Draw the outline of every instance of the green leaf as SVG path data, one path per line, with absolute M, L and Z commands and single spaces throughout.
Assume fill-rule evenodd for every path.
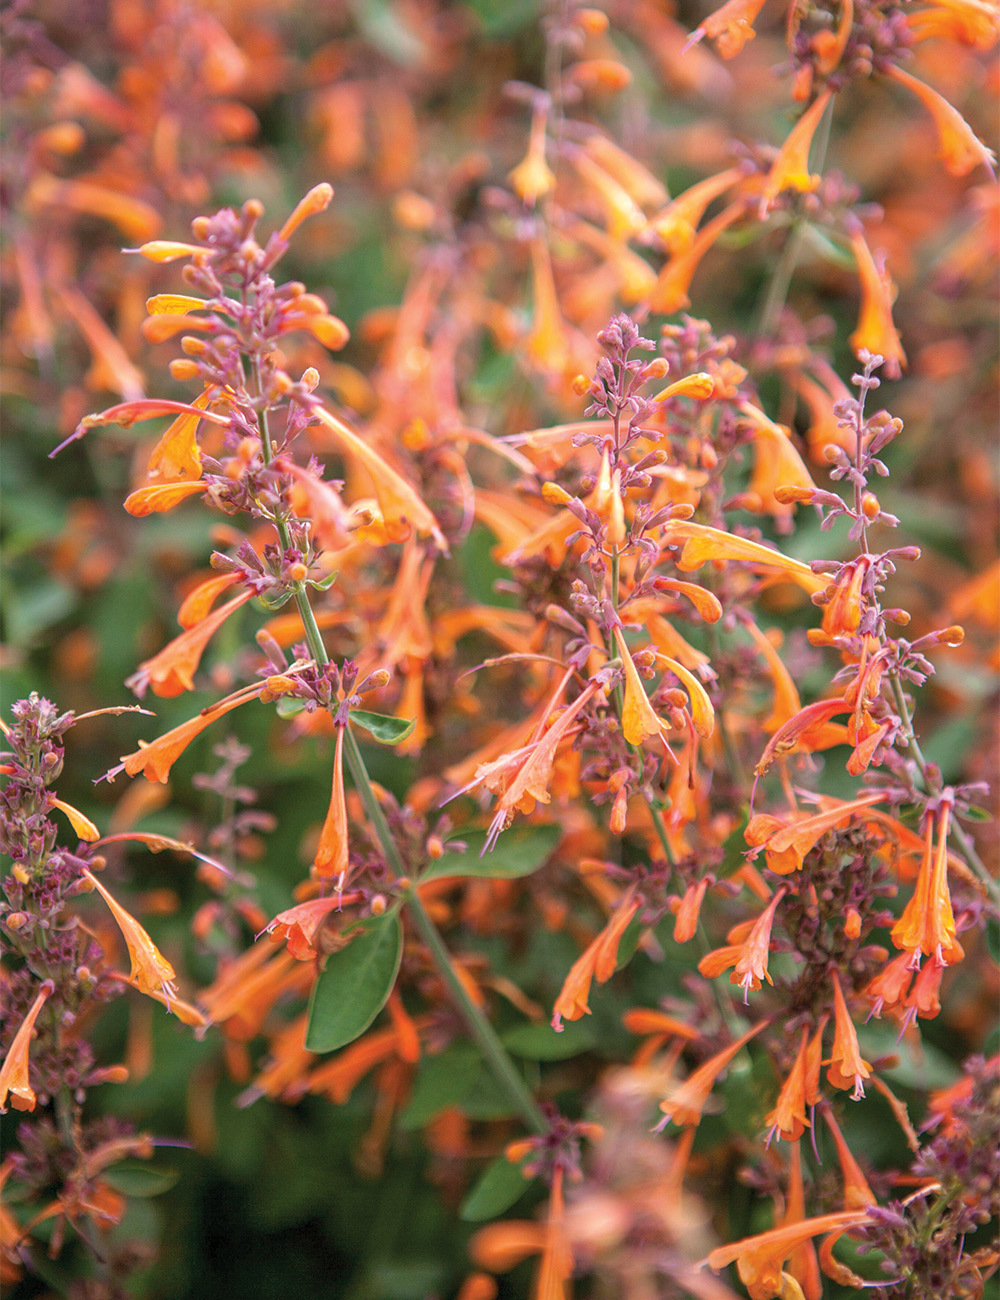
M 411 1097 L 400 1117 L 400 1124 L 405 1130 L 418 1128 L 446 1108 L 459 1106 L 476 1082 L 481 1064 L 478 1050 L 469 1043 L 458 1043 L 441 1054 L 423 1060 L 415 1081 Z
M 307 1050 L 320 1053 L 333 1051 L 351 1042 L 367 1029 L 386 1002 L 393 987 L 401 960 L 403 936 L 398 914 L 393 912 L 373 922 L 341 950 L 331 955 L 315 986 L 310 1003 L 305 1045 Z
M 381 743 L 391 745 L 397 744 L 410 735 L 415 725 L 415 719 L 408 720 L 353 708 L 350 712 L 350 720 L 366 730 Z
M 463 1201 L 459 1211 L 459 1217 L 466 1222 L 481 1222 L 496 1218 L 513 1205 L 530 1185 L 530 1181 L 523 1172 L 520 1165 L 500 1156 L 490 1164 L 473 1186 Z
M 986 920 L 985 933 L 987 950 L 995 963 L 1000 964 L 1000 921 L 995 917 L 991 916 Z
M 459 838 L 467 845 L 463 851 L 446 852 L 442 858 L 430 863 L 421 877 L 421 881 L 444 877 L 458 876 L 511 879 L 529 875 L 545 863 L 563 836 L 561 828 L 553 825 L 517 827 L 502 834 L 493 850 L 480 857 L 488 834 L 484 831 L 464 832 Z
M 124 1195 L 131 1197 L 147 1198 L 163 1194 L 175 1185 L 179 1177 L 178 1171 L 167 1169 L 160 1169 L 136 1162 L 126 1161 L 114 1166 L 102 1175 L 103 1179 Z
M 320 579 L 309 579 L 307 584 L 317 590 L 325 591 L 332 587 L 339 576 L 339 571 L 334 571 Z
M 593 1031 L 584 1020 L 566 1022 L 562 1031 L 558 1033 L 549 1025 L 527 1024 L 518 1026 L 503 1035 L 503 1044 L 515 1055 L 537 1061 L 552 1061 L 566 1059 L 589 1049 L 595 1044 L 596 1039 Z
M 992 822 L 993 816 L 988 810 L 978 806 L 970 805 L 962 814 L 963 818 L 977 822 Z
M 879 1073 L 894 1083 L 923 1092 L 933 1089 L 946 1088 L 955 1082 L 959 1073 L 957 1065 L 939 1048 L 924 1039 L 916 1046 L 906 1038 L 898 1042 L 898 1029 L 889 1023 L 872 1021 L 859 1028 L 858 1037 L 864 1059 L 873 1062 L 879 1057 L 897 1058 L 895 1064 L 879 1067 Z
M 284 719 L 290 719 L 300 715 L 305 710 L 306 702 L 298 698 L 287 696 L 282 696 L 276 701 L 275 708 L 278 716 Z

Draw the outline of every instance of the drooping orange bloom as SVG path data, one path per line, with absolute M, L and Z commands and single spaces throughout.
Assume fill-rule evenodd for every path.
M 615 910 L 607 924 L 573 965 L 566 977 L 553 1009 L 552 1026 L 556 1032 L 563 1032 L 562 1019 L 577 1020 L 590 1012 L 588 1001 L 591 984 L 594 978 L 600 983 L 608 982 L 616 968 L 618 948 L 625 931 L 640 908 L 640 901 L 634 897 L 634 890 L 629 890 Z
M 394 1024 L 386 1028 L 368 1033 L 315 1068 L 309 1076 L 308 1089 L 312 1094 L 324 1094 L 339 1105 L 346 1102 L 357 1085 L 375 1066 L 398 1055 L 400 1048 L 399 1028 Z M 427 1017 L 412 1022 L 418 1031 L 422 1032 L 429 1022 Z
M 806 1083 L 808 1030 L 804 1028 L 800 1046 L 791 1070 L 779 1093 L 775 1106 L 765 1117 L 764 1122 L 768 1127 L 768 1145 L 775 1134 L 790 1142 L 796 1142 L 806 1128 L 811 1126 L 810 1121 L 806 1116 Z
M 928 815 L 925 828 L 925 848 L 914 892 L 891 933 L 893 943 L 916 958 L 919 953 L 935 957 L 939 963 L 947 965 L 961 960 L 964 953 L 956 938 L 956 927 L 948 886 L 947 839 L 951 810 L 946 804 L 938 815 L 938 844 L 935 852 L 933 844 L 935 814 Z
M 713 1250 L 705 1260 L 710 1268 L 718 1270 L 736 1261 L 739 1275 L 752 1300 L 773 1300 L 790 1294 L 783 1287 L 783 1264 L 800 1245 L 821 1234 L 839 1231 L 860 1225 L 869 1217 L 867 1210 L 852 1210 L 828 1214 L 777 1228 Z
M 821 176 L 809 173 L 808 162 L 812 142 L 821 119 L 832 98 L 832 93 L 829 89 L 824 91 L 802 115 L 784 143 L 764 182 L 762 199 L 765 209 L 785 189 L 808 193 L 817 189 L 820 183 Z
M 695 184 L 674 199 L 650 219 L 648 225 L 663 242 L 669 252 L 674 255 L 682 253 L 690 248 L 701 220 L 710 204 L 741 179 L 741 169 L 733 167 Z
M 789 519 L 794 512 L 796 504 L 776 495 L 776 490 L 784 486 L 796 487 L 807 493 L 815 490 L 815 485 L 791 438 L 790 431 L 783 426 L 777 425 L 751 403 L 740 403 L 740 412 L 752 423 L 754 430 L 754 467 L 748 489 L 760 498 L 762 509 L 780 519 Z
M 164 783 L 168 780 L 171 767 L 196 737 L 215 721 L 237 707 L 259 696 L 267 687 L 266 682 L 243 688 L 151 742 L 141 742 L 138 751 L 120 758 L 126 774 L 133 777 L 142 771 L 147 780 Z
M 666 654 L 658 653 L 657 663 L 664 665 L 680 679 L 688 694 L 690 703 L 689 710 L 691 719 L 695 732 L 704 739 L 710 737 L 714 733 L 715 719 L 714 709 L 707 692 L 701 682 L 683 665 Z
M 614 636 L 620 655 L 625 678 L 624 700 L 622 714 L 623 735 L 630 745 L 641 745 L 650 737 L 664 735 L 671 727 L 655 713 L 620 628 L 615 627 Z
M 88 346 L 94 361 L 84 380 L 92 389 L 117 391 L 127 400 L 141 400 L 143 396 L 143 376 L 132 363 L 120 341 L 86 298 L 77 289 L 62 285 L 57 291 L 61 305 L 76 325 Z
M 186 412 L 179 415 L 168 428 L 152 451 L 147 469 L 147 479 L 164 482 L 192 481 L 200 478 L 202 471 L 202 459 L 197 433 L 202 417 L 200 413 Z M 202 412 L 214 398 L 215 390 L 210 387 L 191 404 Z
M 880 969 L 864 988 L 864 995 L 872 1004 L 871 1016 L 880 1018 L 883 1009 L 895 1009 L 905 998 L 913 973 L 911 953 L 904 951 Z
M 163 698 L 172 698 L 194 689 L 194 676 L 208 642 L 226 620 L 253 597 L 253 591 L 244 591 L 175 638 L 153 657 L 140 664 L 136 672 L 126 679 L 126 683 L 141 699 L 150 688 L 154 695 Z
M 266 932 L 272 935 L 276 942 L 285 940 L 289 951 L 298 961 L 314 960 L 319 954 L 316 945 L 317 936 L 331 912 L 358 900 L 358 894 L 346 895 L 338 893 L 328 897 L 311 899 L 279 913 L 266 927 Z
M 515 809 L 525 812 L 531 811 L 537 803 L 549 804 L 551 796 L 548 789 L 558 748 L 575 719 L 599 688 L 599 683 L 591 682 L 576 699 L 545 732 L 515 753 L 479 769 L 474 784 L 485 783 L 490 790 L 501 792 L 487 838 L 486 850 L 491 848 L 497 837 L 511 820 Z
M 923 103 L 931 115 L 938 133 L 939 155 L 949 173 L 963 177 L 979 165 L 985 165 L 992 174 L 997 158 L 978 138 L 960 113 L 942 96 L 925 83 L 895 65 L 891 65 L 885 73 L 917 96 Z
M 447 544 L 434 516 L 412 486 L 372 448 L 342 422 L 324 409 L 317 407 L 311 411 L 312 418 L 318 420 L 332 432 L 345 452 L 356 459 L 367 471 L 372 481 L 385 524 L 412 525 L 421 533 L 433 537 L 440 549 L 447 554 Z
M 533 207 L 539 198 L 545 196 L 555 185 L 555 178 L 545 159 L 547 135 L 546 131 L 547 113 L 545 108 L 539 107 L 533 112 L 527 155 L 507 176 L 513 190 L 527 206 Z
M 51 981 L 45 981 L 12 1041 L 0 1071 L 0 1113 L 7 1113 L 8 1101 L 18 1110 L 34 1111 L 37 1095 L 29 1083 L 29 1059 L 30 1045 L 38 1016 L 55 987 Z
M 779 819 L 766 814 L 758 814 L 751 819 L 745 830 L 745 840 L 755 851 L 749 856 L 755 856 L 762 848 L 765 852 L 768 868 L 781 875 L 800 870 L 805 857 L 828 831 L 850 820 L 886 797 L 882 792 L 873 792 L 854 800 L 786 825 Z
M 691 36 L 692 42 L 706 37 L 715 41 L 720 55 L 727 60 L 739 54 L 745 44 L 755 38 L 754 23 L 767 0 L 727 0 L 724 4 L 707 17 Z
M 50 796 L 49 802 L 52 807 L 57 808 L 64 813 L 71 824 L 75 833 L 83 840 L 87 842 L 92 842 L 100 839 L 100 832 L 93 822 L 74 807 L 59 799 Z
M 842 699 L 817 701 L 804 707 L 792 718 L 781 726 L 770 738 L 754 770 L 757 777 L 764 775 L 775 760 L 795 752 L 809 752 L 836 743 L 844 743 L 843 727 L 831 737 L 828 733 L 832 718 L 838 713 L 849 712 L 852 706 Z
M 661 1128 L 670 1120 L 682 1127 L 697 1125 L 700 1121 L 704 1108 L 719 1075 L 751 1039 L 769 1024 L 768 1019 L 759 1022 L 732 1044 L 712 1057 L 696 1070 L 672 1095 L 661 1102 L 660 1108 L 666 1116 L 657 1127 Z
M 336 877 L 341 885 L 345 882 L 349 864 L 348 827 L 343 772 L 343 758 L 344 726 L 338 726 L 335 747 L 331 798 L 313 865 L 314 873 L 322 878 Z
M 848 341 L 856 354 L 865 349 L 884 358 L 886 363 L 886 374 L 893 378 L 898 378 L 907 359 L 892 317 L 892 306 L 895 296 L 895 287 L 887 272 L 878 268 L 862 232 L 852 233 L 851 240 L 861 285 L 861 308 L 857 326 Z
M 830 1109 L 825 1107 L 823 1117 L 833 1137 L 842 1173 L 844 1192 L 844 1210 L 856 1210 L 877 1204 L 875 1195 L 871 1190 L 857 1162 L 849 1148 Z
M 768 972 L 768 960 L 771 933 L 776 908 L 788 889 L 783 887 L 776 893 L 768 906 L 756 920 L 737 927 L 738 933 L 729 935 L 735 941 L 729 946 L 709 954 L 698 964 L 699 972 L 711 978 L 734 966 L 729 982 L 741 985 L 744 991 L 744 1003 L 748 1004 L 750 991 L 760 988 L 763 980 L 773 983 Z
M 708 877 L 703 877 L 699 881 L 691 883 L 680 900 L 675 916 L 675 924 L 673 934 L 674 941 L 680 943 L 688 942 L 697 932 L 700 911 L 709 883 Z
M 191 496 L 205 492 L 208 485 L 201 479 L 192 481 L 183 480 L 172 483 L 146 486 L 131 493 L 124 502 L 124 507 L 128 513 L 136 517 L 145 517 L 151 514 L 169 511 Z
M 765 660 L 775 688 L 772 712 L 763 723 L 764 731 L 774 732 L 799 712 L 802 706 L 798 691 L 790 674 L 770 637 L 748 617 L 741 622 Z
M 240 573 L 233 572 L 214 576 L 203 581 L 193 588 L 184 599 L 177 612 L 177 621 L 182 628 L 190 629 L 207 617 L 216 599 L 231 586 L 240 581 Z
M 649 309 L 654 312 L 669 315 L 682 310 L 690 304 L 689 288 L 701 261 L 725 230 L 743 215 L 745 205 L 741 199 L 727 207 L 703 227 L 684 250 L 672 256 L 660 271 L 649 297 Z
M 994 6 L 981 0 L 935 0 L 931 6 L 905 15 L 915 41 L 937 38 L 956 41 L 983 50 L 990 49 L 1000 37 L 1000 14 Z
M 86 870 L 81 874 L 99 893 L 109 908 L 125 940 L 131 962 L 129 982 L 145 993 L 161 992 L 169 1008 L 169 1000 L 176 994 L 176 975 L 172 966 L 163 956 L 141 924 L 124 908 L 116 901 L 91 872 Z
M 548 248 L 541 238 L 535 237 L 530 244 L 533 296 L 532 328 L 525 341 L 526 353 L 544 370 L 553 374 L 562 374 L 567 368 L 569 357 L 569 343 L 567 329 L 561 313 Z
M 834 995 L 834 1040 L 831 1057 L 828 1062 L 827 1078 L 831 1085 L 840 1089 L 852 1089 L 852 1099 L 858 1100 L 864 1097 L 864 1080 L 871 1076 L 871 1067 L 861 1056 L 856 1031 L 850 1016 L 837 973 L 831 972 Z
M 104 219 L 112 223 L 125 238 L 141 240 L 156 234 L 162 225 L 160 215 L 151 205 L 132 195 L 83 179 L 61 179 L 41 171 L 34 176 L 24 198 L 26 211 L 37 213 L 44 208 L 74 212 Z

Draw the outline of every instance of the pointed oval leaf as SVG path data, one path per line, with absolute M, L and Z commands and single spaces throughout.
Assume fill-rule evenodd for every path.
M 504 1033 L 502 1041 L 509 1051 L 522 1058 L 539 1061 L 553 1061 L 567 1059 L 588 1050 L 595 1045 L 596 1037 L 592 1028 L 583 1020 L 567 1022 L 559 1034 L 549 1024 L 522 1024 Z
M 531 1182 L 522 1171 L 520 1164 L 509 1161 L 505 1156 L 500 1156 L 489 1165 L 472 1188 L 461 1205 L 459 1213 L 461 1219 L 468 1222 L 479 1222 L 493 1219 L 502 1214 L 518 1200 Z
M 305 1045 L 308 1051 L 322 1053 L 335 1050 L 351 1042 L 367 1029 L 386 1002 L 393 987 L 401 960 L 403 939 L 401 922 L 397 913 L 393 912 L 373 922 L 345 947 L 329 957 L 312 993 Z
M 408 737 L 415 727 L 415 719 L 409 720 L 353 708 L 349 715 L 350 721 L 362 727 L 381 743 L 391 745 L 397 744 Z
M 430 863 L 421 877 L 421 881 L 450 876 L 511 879 L 529 875 L 545 863 L 562 838 L 562 829 L 556 825 L 518 826 L 503 834 L 492 851 L 480 857 L 486 840 L 486 831 L 463 832 L 458 838 L 467 846 L 463 851 L 446 852 L 442 858 Z

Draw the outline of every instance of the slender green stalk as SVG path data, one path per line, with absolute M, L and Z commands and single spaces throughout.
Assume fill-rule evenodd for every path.
M 442 978 L 488 1065 L 527 1125 L 537 1133 L 543 1133 L 549 1128 L 545 1117 L 489 1021 L 472 1000 L 457 974 L 450 954 L 439 931 L 428 914 L 415 888 L 410 888 L 404 900 Z M 348 725 L 345 729 L 345 753 L 352 778 L 390 870 L 397 879 L 406 874 L 394 837 L 372 787 L 371 780 L 355 736 Z M 325 665 L 329 658 L 304 585 L 296 583 L 294 599 L 312 656 L 318 665 Z M 272 452 L 265 411 L 259 415 L 264 462 L 270 462 Z M 290 540 L 286 521 L 279 515 L 274 521 L 283 546 L 287 549 Z

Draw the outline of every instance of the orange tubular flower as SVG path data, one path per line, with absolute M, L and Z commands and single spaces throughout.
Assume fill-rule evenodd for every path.
M 140 742 L 140 749 L 120 759 L 127 775 L 133 777 L 141 773 L 150 781 L 164 783 L 168 780 L 171 767 L 196 737 L 216 720 L 237 707 L 259 696 L 267 687 L 266 682 L 243 688 L 151 742 Z
M 54 988 L 52 981 L 45 981 L 16 1034 L 0 1069 L 0 1114 L 7 1112 L 9 1102 L 18 1110 L 34 1111 L 36 1103 L 36 1095 L 29 1082 L 29 1051 L 36 1021 L 41 1010 Z
M 739 168 L 731 168 L 695 184 L 668 204 L 649 220 L 648 226 L 663 242 L 669 252 L 676 255 L 687 251 L 694 240 L 697 228 L 710 204 L 740 180 L 742 173 Z
M 807 193 L 818 189 L 821 177 L 808 171 L 808 158 L 814 136 L 824 112 L 832 100 L 832 92 L 826 89 L 802 115 L 783 145 L 764 183 L 762 203 L 766 209 L 783 190 L 789 189 Z
M 109 908 L 124 937 L 131 962 L 129 981 L 143 993 L 161 993 L 169 1008 L 171 998 L 176 995 L 175 972 L 172 966 L 162 955 L 146 931 L 130 913 L 120 905 L 90 872 L 85 870 L 82 875 L 99 893 Z
M 647 738 L 664 735 L 671 727 L 655 713 L 620 628 L 615 627 L 614 636 L 622 662 L 625 679 L 624 701 L 622 715 L 623 733 L 629 744 L 640 746 Z
M 727 60 L 735 57 L 747 42 L 756 36 L 753 25 L 766 0 L 728 0 L 708 17 L 691 36 L 692 43 L 706 37 L 716 42 L 719 54 Z
M 707 223 L 697 234 L 686 249 L 672 257 L 661 270 L 649 298 L 649 309 L 654 312 L 669 315 L 682 310 L 690 304 L 689 289 L 700 262 L 724 231 L 743 214 L 744 204 L 741 199 L 730 205 Z
M 771 1022 L 764 1020 L 759 1022 L 735 1042 L 712 1057 L 700 1067 L 670 1096 L 659 1104 L 666 1117 L 658 1124 L 657 1129 L 662 1129 L 669 1120 L 683 1127 L 696 1126 L 700 1121 L 706 1103 L 719 1075 L 751 1039 Z
M 882 792 L 874 792 L 858 799 L 795 822 L 788 827 L 778 819 L 765 814 L 755 815 L 748 824 L 745 833 L 746 842 L 753 847 L 752 858 L 763 848 L 769 869 L 779 874 L 788 874 L 800 869 L 805 857 L 828 831 L 844 823 L 886 797 Z
M 862 234 L 858 232 L 850 236 L 860 280 L 862 300 L 858 324 L 848 341 L 856 354 L 864 349 L 884 357 L 886 362 L 886 374 L 893 378 L 898 378 L 906 361 L 906 356 L 892 318 L 892 306 L 895 296 L 895 287 L 885 270 L 880 271 Z
M 348 827 L 343 772 L 343 758 L 344 726 L 337 726 L 331 798 L 313 865 L 314 874 L 323 877 L 336 877 L 341 887 L 345 881 L 349 864 Z
M 543 369 L 554 374 L 561 374 L 567 367 L 569 356 L 569 344 L 566 326 L 561 313 L 548 249 L 543 240 L 537 237 L 530 242 L 533 298 L 532 328 L 526 340 L 526 348 L 529 356 Z
M 689 885 L 681 899 L 675 915 L 675 923 L 673 937 L 675 942 L 684 943 L 692 939 L 697 931 L 700 911 L 710 880 L 704 876 L 702 879 Z
M 714 732 L 715 720 L 714 710 L 707 692 L 701 682 L 686 668 L 676 660 L 660 652 L 657 656 L 657 662 L 664 665 L 679 678 L 689 695 L 689 711 L 694 731 L 703 738 L 709 738 Z
M 180 481 L 172 483 L 146 486 L 131 493 L 124 502 L 124 507 L 128 513 L 136 517 L 145 517 L 151 514 L 169 511 L 191 496 L 205 492 L 208 486 L 201 479 L 193 481 Z
M 778 890 L 770 904 L 755 922 L 740 947 L 740 951 L 730 983 L 740 983 L 744 990 L 744 1003 L 748 1004 L 750 990 L 759 988 L 763 980 L 773 983 L 768 972 L 768 960 L 771 932 L 777 905 L 787 891 L 784 887 Z
M 777 570 L 811 594 L 822 589 L 827 583 L 804 563 L 787 557 L 759 543 L 707 526 L 685 521 L 671 521 L 664 530 L 665 541 L 669 544 L 683 543 L 683 548 L 677 567 L 683 572 L 692 572 L 708 561 L 735 561 L 748 563 L 754 566 Z
M 752 1300 L 775 1300 L 782 1296 L 791 1300 L 788 1290 L 783 1287 L 783 1264 L 798 1247 L 821 1234 L 846 1230 L 859 1225 L 868 1218 L 868 1210 L 853 1210 L 829 1214 L 780 1227 L 713 1250 L 705 1262 L 716 1271 L 736 1261 L 739 1275 Z
M 411 485 L 356 434 L 337 418 L 321 408 L 315 408 L 310 414 L 332 432 L 345 452 L 356 459 L 365 469 L 373 481 L 375 492 L 385 523 L 390 525 L 413 526 L 422 534 L 432 536 L 443 553 L 448 554 L 447 544 L 434 516 Z
M 533 114 L 527 154 L 521 163 L 509 173 L 508 179 L 514 191 L 526 206 L 531 207 L 555 186 L 555 177 L 545 161 L 547 111 L 543 108 L 536 108 Z
M 823 1289 L 815 1247 L 810 1238 L 795 1248 L 787 1258 L 787 1274 L 798 1283 L 806 1300 L 822 1300 Z M 796 1141 L 791 1148 L 786 1207 L 782 1227 L 788 1227 L 805 1221 L 805 1203 L 801 1162 L 801 1147 Z
M 833 1049 L 828 1064 L 827 1078 L 831 1085 L 840 1089 L 853 1089 L 852 1099 L 857 1100 L 864 1098 L 864 1080 L 871 1076 L 871 1066 L 861 1058 L 856 1031 L 850 1016 L 837 974 L 833 972 L 831 976 L 833 982 L 835 1026 Z
M 553 1009 L 552 1026 L 556 1032 L 563 1032 L 562 1019 L 577 1020 L 586 1014 L 591 1014 L 588 1001 L 592 981 L 596 978 L 599 983 L 607 983 L 616 969 L 618 948 L 625 931 L 641 906 L 630 889 L 610 918 L 609 922 L 570 969 Z
M 774 1108 L 765 1117 L 764 1122 L 769 1128 L 767 1141 L 768 1146 L 775 1135 L 795 1143 L 811 1122 L 806 1117 L 806 1086 L 808 1031 L 803 1030 L 801 1043 L 792 1068 L 780 1092 Z
M 201 620 L 173 640 L 152 658 L 140 664 L 136 672 L 126 680 L 126 684 L 142 699 L 148 688 L 160 698 L 172 698 L 194 688 L 194 676 L 208 642 L 226 620 L 253 597 L 253 591 L 245 591 Z
M 469 1254 L 477 1266 L 496 1272 L 506 1272 L 532 1254 L 542 1254 L 533 1292 L 534 1300 L 567 1300 L 566 1284 L 572 1272 L 573 1258 L 566 1236 L 564 1221 L 563 1170 L 557 1166 L 554 1175 L 545 1225 L 529 1221 L 509 1220 L 493 1223 L 475 1233 L 469 1243 Z
M 314 960 L 319 954 L 316 945 L 317 937 L 331 912 L 358 899 L 358 895 L 343 895 L 339 893 L 325 898 L 312 899 L 279 913 L 266 927 L 267 933 L 272 935 L 276 943 L 285 939 L 289 953 L 299 961 Z
M 905 998 L 913 974 L 911 953 L 904 951 L 881 969 L 865 987 L 864 995 L 872 1004 L 871 1016 L 879 1019 L 884 1008 L 895 1009 Z
M 965 954 L 956 938 L 956 928 L 948 885 L 947 858 L 947 838 L 951 810 L 945 804 L 939 815 L 937 851 L 933 847 L 935 814 L 928 815 L 925 831 L 925 847 L 914 893 L 890 934 L 895 946 L 910 953 L 913 966 L 919 961 L 918 953 L 934 956 L 939 963 L 946 965 L 960 961 Z
M 216 395 L 211 387 L 191 404 L 198 410 L 181 413 L 167 429 L 151 453 L 147 471 L 148 479 L 163 482 L 191 481 L 200 478 L 202 471 L 202 460 L 197 434 L 204 410 Z
M 177 621 L 184 630 L 190 629 L 207 617 L 216 599 L 231 586 L 240 581 L 240 575 L 236 573 L 226 573 L 211 577 L 200 583 L 187 594 L 177 612 Z
M 763 723 L 764 731 L 774 732 L 799 712 L 802 706 L 796 686 L 770 637 L 747 617 L 742 624 L 765 660 L 775 688 L 773 707 L 770 715 Z
M 964 176 L 982 163 L 992 174 L 996 161 L 995 155 L 978 138 L 960 113 L 945 99 L 928 85 L 896 66 L 891 66 L 886 74 L 918 97 L 923 103 L 933 118 L 939 141 L 939 156 L 950 173 L 956 176 Z

